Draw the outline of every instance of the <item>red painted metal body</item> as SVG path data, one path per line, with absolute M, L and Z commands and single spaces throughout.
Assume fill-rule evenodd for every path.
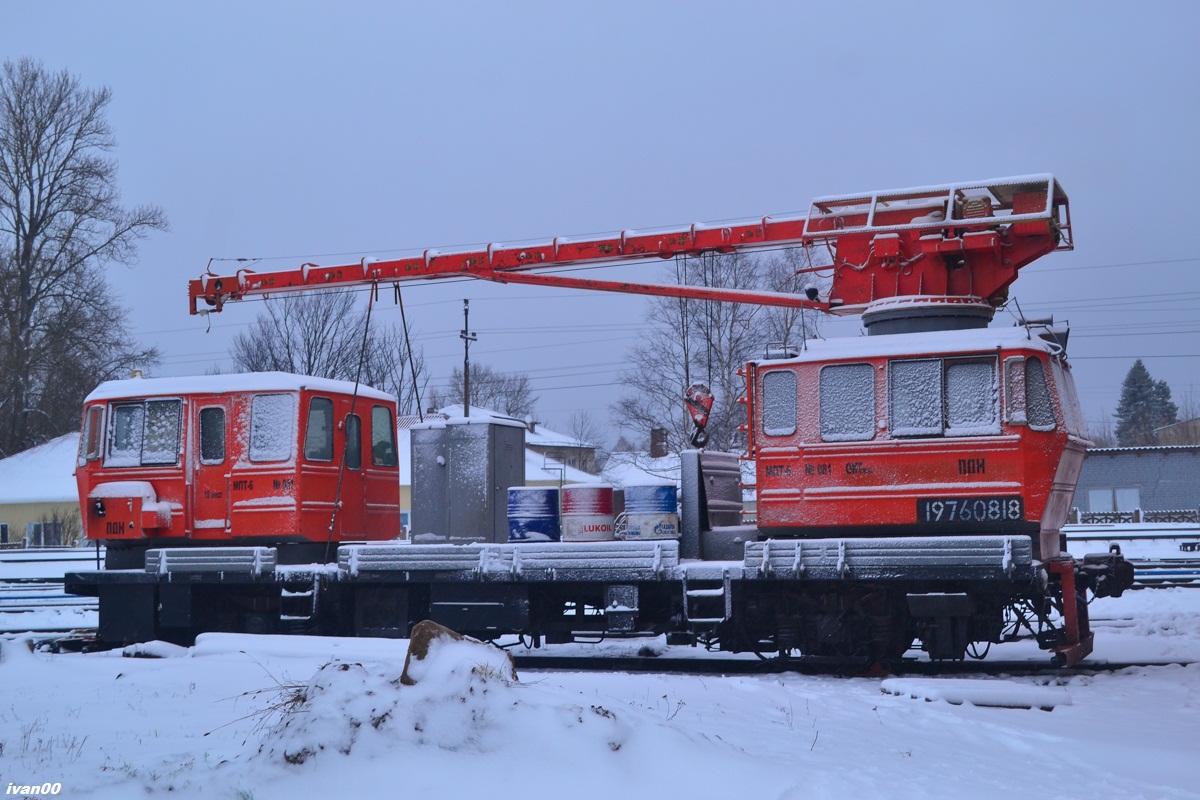
M 85 401 L 84 426 L 76 475 L 81 497 L 85 534 L 89 540 L 126 544 L 296 542 L 396 539 L 400 532 L 399 474 L 395 435 L 395 402 L 389 395 L 348 383 L 274 373 L 244 375 L 114 381 L 100 385 Z
M 295 269 L 260 273 L 248 268 L 226 276 L 209 272 L 189 284 L 190 314 L 220 311 L 225 303 L 255 296 L 317 288 L 457 277 L 661 296 L 812 308 L 839 314 L 855 314 L 876 300 L 915 295 L 977 298 L 995 306 L 1002 302 L 1019 269 L 1046 253 L 1072 248 L 1068 198 L 1051 175 L 1034 175 L 975 182 L 815 199 L 807 215 L 767 216 L 749 221 L 693 225 L 653 231 L 628 231 L 584 239 L 560 237 L 516 246 L 493 243 L 483 248 L 451 252 L 426 250 L 408 257 L 389 259 L 364 258 L 360 263 L 325 267 L 307 263 Z M 605 281 L 538 272 L 545 269 L 715 252 L 816 245 L 829 246 L 833 261 L 833 284 L 826 298 L 800 296 L 788 293 L 693 286 L 666 286 L 627 281 Z
M 936 535 L 944 533 L 1026 533 L 1049 555 L 1058 555 L 1059 528 L 1064 524 L 1087 442 L 1073 382 L 1061 348 L 1021 328 L 880 336 L 838 341 L 814 341 L 796 358 L 754 362 L 747 367 L 750 457 L 757 459 L 757 525 L 766 535 L 820 538 L 835 535 Z

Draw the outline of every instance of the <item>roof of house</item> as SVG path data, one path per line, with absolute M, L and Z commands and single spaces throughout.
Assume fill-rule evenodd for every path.
M 585 483 L 595 483 L 600 480 L 597 476 L 576 468 L 563 464 L 540 453 L 526 449 L 525 454 L 525 484 L 555 483 L 560 482 L 564 484 Z
M 1128 453 L 1136 454 L 1141 453 L 1188 451 L 1200 451 L 1200 445 L 1153 445 L 1152 446 L 1120 447 L 1090 448 L 1086 451 L 1086 456 L 1101 455 L 1114 455 Z
M 79 433 L 70 433 L 33 448 L 0 460 L 0 504 L 78 501 L 78 491 L 74 476 L 79 438 Z
M 495 422 L 508 425 L 519 425 L 526 428 L 525 439 L 527 445 L 538 447 L 559 447 L 594 448 L 595 445 L 581 441 L 574 437 L 553 430 L 536 423 L 531 423 L 482 407 L 472 406 L 468 417 L 462 416 L 462 405 L 453 405 L 421 415 L 402 415 L 397 419 L 400 430 L 438 425 L 448 420 L 462 421 L 462 420 Z M 533 430 L 528 429 L 533 424 Z
M 618 487 L 645 485 L 678 485 L 680 478 L 680 459 L 678 454 L 671 454 L 665 457 L 653 458 L 644 452 L 614 452 L 610 456 L 600 474 L 604 481 Z
M 527 447 L 525 451 L 525 484 L 540 483 L 593 483 L 599 480 L 597 476 L 563 464 Z M 400 477 L 401 485 L 411 485 L 412 477 L 411 446 L 411 429 L 401 426 L 398 432 L 398 442 Z M 426 420 L 430 420 L 430 415 L 426 415 Z M 474 411 L 471 418 L 475 419 Z
M 601 473 L 603 480 L 618 487 L 668 484 L 679 485 L 681 474 L 680 457 L 678 453 L 672 453 L 664 457 L 654 458 L 643 452 L 614 452 L 610 456 Z M 755 466 L 752 460 L 742 460 L 739 465 L 743 487 L 752 493 L 755 483 Z

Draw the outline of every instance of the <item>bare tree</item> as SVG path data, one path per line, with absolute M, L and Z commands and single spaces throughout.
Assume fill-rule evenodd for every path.
M 402 333 L 395 328 L 381 325 L 375 319 L 368 325 L 365 312 L 358 310 L 353 293 L 327 291 L 301 295 L 288 295 L 267 301 L 252 327 L 236 336 L 231 348 L 231 356 L 235 369 L 246 372 L 279 371 L 344 380 L 356 380 L 397 396 L 402 412 L 415 412 L 428 381 L 423 354 L 419 347 L 413 350 L 411 365 Z
M 747 304 L 658 298 L 650 300 L 647 324 L 638 344 L 628 353 L 629 366 L 620 377 L 626 391 L 612 409 L 615 423 L 649 441 L 651 429 L 660 428 L 668 430 L 668 446 L 675 451 L 689 446 L 693 425 L 684 408 L 683 395 L 689 385 L 703 382 L 712 390 L 715 400 L 707 428 L 711 449 L 732 451 L 744 448 L 745 438 L 739 427 L 744 421 L 744 413 L 738 401 L 745 387 L 737 372 L 751 358 L 761 356 L 771 341 L 797 347 L 805 334 L 811 336 L 817 331 L 817 316 Z M 814 266 L 807 255 L 777 254 L 767 257 L 738 252 L 730 254 L 711 254 L 676 260 L 671 278 L 677 283 L 739 289 L 764 288 L 780 291 L 801 290 L 807 281 L 807 271 Z
M 1114 431 L 1114 425 L 1111 417 L 1107 413 L 1103 413 L 1100 420 L 1091 422 L 1088 426 L 1088 434 L 1095 447 L 1099 448 L 1116 446 L 1116 437 Z
M 606 428 L 594 415 L 586 411 L 575 411 L 569 419 L 566 432 L 579 443 L 593 446 L 596 454 L 596 469 L 602 469 L 610 454 L 608 445 L 610 433 Z
M 470 405 L 487 408 L 517 418 L 524 418 L 532 414 L 539 397 L 533 391 L 529 376 L 524 373 L 504 373 L 484 364 L 473 361 L 470 365 Z M 444 387 L 435 388 L 431 394 L 430 406 L 439 408 L 463 403 L 463 370 L 455 366 L 448 382 Z
M 800 294 L 810 287 L 814 287 L 824 294 L 830 282 L 829 259 L 823 251 L 816 251 L 812 248 L 797 247 L 785 249 L 760 258 L 758 268 L 762 288 L 774 291 Z M 822 320 L 820 312 L 808 309 L 763 306 L 759 310 L 768 344 L 779 344 L 784 349 L 802 347 L 804 340 L 817 334 Z
M 111 293 L 102 271 L 107 263 L 130 263 L 135 259 L 137 242 L 151 231 L 168 229 L 164 213 L 155 206 L 123 208 L 116 186 L 117 163 L 106 156 L 116 145 L 105 115 L 112 94 L 107 88 L 88 90 L 67 72 L 51 73 L 30 58 L 4 64 L 0 80 L 0 242 L 0 351 L 0 454 L 10 454 L 76 427 L 83 398 L 99 380 L 115 377 L 133 365 L 145 366 L 157 362 L 157 350 L 137 348 L 122 321 L 126 316 Z

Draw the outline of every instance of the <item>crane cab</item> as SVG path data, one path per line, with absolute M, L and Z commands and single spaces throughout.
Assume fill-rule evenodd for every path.
M 82 434 L 76 470 L 86 537 L 106 543 L 110 566 L 141 566 L 139 559 L 147 546 L 285 543 L 296 545 L 296 559 L 308 561 L 329 542 L 396 538 L 400 533 L 399 476 L 395 428 L 395 400 L 388 394 L 350 383 L 279 373 L 108 381 L 85 398 Z
M 923 536 L 1010 533 L 1029 534 L 1045 558 L 1059 553 L 1059 531 L 1066 518 L 1087 442 L 1075 388 L 1061 346 L 1022 327 L 891 334 L 836 341 L 811 341 L 794 357 L 753 362 L 747 368 L 750 455 L 757 460 L 758 527 L 765 537 Z

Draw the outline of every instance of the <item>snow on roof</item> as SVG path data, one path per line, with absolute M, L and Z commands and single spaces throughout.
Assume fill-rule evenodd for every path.
M 481 424 L 496 424 L 511 427 L 525 428 L 526 424 L 522 420 L 480 407 L 470 407 L 468 415 L 462 415 L 462 404 L 445 407 L 435 412 L 424 414 L 425 421 L 407 424 L 410 429 L 427 429 L 442 428 L 448 425 Z
M 535 451 L 526 449 L 525 454 L 525 484 L 539 483 L 543 484 L 552 483 L 594 483 L 598 480 L 597 476 L 563 464 Z M 399 464 L 401 485 L 410 486 L 412 481 L 411 434 L 409 429 L 399 429 L 398 434 Z M 427 421 L 431 415 L 426 415 Z
M 535 483 L 556 483 L 561 482 L 567 484 L 588 483 L 593 484 L 598 482 L 598 476 L 561 463 L 538 452 L 526 449 L 525 456 L 525 481 L 527 485 Z
M 805 361 L 821 361 L 833 359 L 866 358 L 876 356 L 889 357 L 919 354 L 923 356 L 994 351 L 1000 348 L 1025 348 L 1053 354 L 1059 349 L 1023 327 L 998 327 L 947 332 L 932 332 L 826 339 L 808 339 L 796 360 Z
M 354 382 L 297 375 L 283 372 L 248 373 L 150 378 L 136 378 L 103 382 L 89 394 L 85 402 L 147 396 L 179 395 L 197 393 L 219 393 L 257 391 L 298 391 L 302 389 L 335 393 L 351 394 L 355 392 Z M 363 384 L 358 384 L 357 396 L 379 400 L 395 400 L 392 396 Z
M 536 423 L 533 430 L 529 430 L 528 423 L 510 416 L 483 407 L 471 406 L 469 420 L 491 421 L 506 424 L 518 423 L 526 428 L 525 441 L 527 446 L 542 447 L 564 447 L 593 448 L 593 445 L 583 442 L 574 437 L 544 427 Z M 464 419 L 462 415 L 462 404 L 456 404 L 439 409 L 436 413 L 460 422 Z
M 74 476 L 79 438 L 79 433 L 69 433 L 46 443 L 6 458 L 0 461 L 0 504 L 19 503 L 65 502 L 78 501 L 78 491 Z
M 652 458 L 645 452 L 616 452 L 611 454 L 601 473 L 601 478 L 617 488 L 651 485 L 680 485 L 681 475 L 681 461 L 677 452 L 658 458 Z M 753 500 L 755 496 L 755 461 L 743 459 L 739 463 L 743 502 Z
M 1125 453 L 1144 453 L 1190 451 L 1200 450 L 1200 445 L 1161 445 L 1118 447 L 1088 448 L 1086 452 L 1086 456 L 1099 455 L 1113 455 Z
M 660 458 L 653 458 L 644 452 L 613 452 L 601 472 L 601 477 L 607 482 L 619 487 L 646 485 L 678 485 L 680 480 L 680 456 L 674 453 Z
M 401 414 L 397 416 L 397 428 L 400 430 L 410 430 L 419 426 L 424 426 L 429 422 L 436 420 L 445 420 L 448 416 L 435 412 L 430 412 L 425 414 Z

